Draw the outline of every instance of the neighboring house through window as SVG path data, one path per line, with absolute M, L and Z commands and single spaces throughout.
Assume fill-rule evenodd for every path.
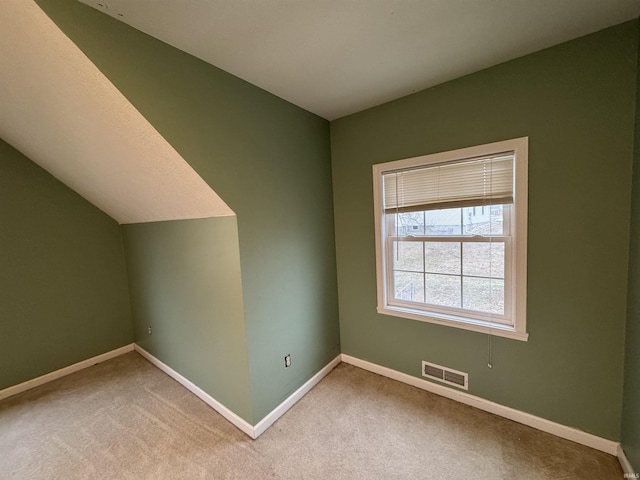
M 379 313 L 442 324 L 523 340 L 527 339 L 526 324 L 527 195 L 528 138 L 521 138 L 474 147 L 373 165 Z

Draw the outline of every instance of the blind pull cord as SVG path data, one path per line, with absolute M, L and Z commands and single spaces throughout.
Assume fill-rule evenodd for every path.
M 488 334 L 488 361 L 487 365 L 489 369 L 492 369 L 492 338 L 491 334 Z
M 396 234 L 396 261 L 399 261 L 399 250 L 400 244 L 398 240 L 399 234 L 399 203 L 398 180 L 398 172 L 395 175 L 395 183 L 396 205 L 396 216 L 395 220 Z

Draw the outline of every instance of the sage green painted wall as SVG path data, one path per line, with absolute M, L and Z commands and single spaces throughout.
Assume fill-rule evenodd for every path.
M 117 223 L 5 142 L 0 141 L 0 390 L 131 343 L 133 339 L 124 254 L 120 230 Z
M 160 360 L 167 364 L 247 421 L 251 421 L 252 415 L 248 357 L 244 319 L 236 217 L 215 218 L 123 225 L 124 238 L 136 343 Z M 152 334 L 148 335 L 148 327 L 152 327 Z
M 631 226 L 628 285 L 627 321 L 625 334 L 626 344 L 625 351 L 624 390 L 622 419 L 622 446 L 628 459 L 636 471 L 640 473 L 640 94 L 640 76 L 637 76 L 635 138 L 631 216 Z M 638 69 L 640 69 L 640 50 L 638 60 Z
M 38 4 L 53 20 L 237 214 L 247 342 L 249 360 L 254 424 L 340 353 L 339 338 L 329 132 L 329 122 L 73 0 L 37 0 Z M 284 369 L 285 354 L 292 354 L 292 367 Z
M 620 440 L 624 338 L 636 68 L 637 25 L 634 21 L 532 54 L 330 123 L 331 131 L 341 338 L 342 352 L 419 377 L 422 359 L 469 373 L 469 393 L 532 414 L 613 440 Z M 528 342 L 493 337 L 493 369 L 487 368 L 487 335 L 453 328 L 377 314 L 372 179 L 372 164 L 525 136 L 529 136 Z

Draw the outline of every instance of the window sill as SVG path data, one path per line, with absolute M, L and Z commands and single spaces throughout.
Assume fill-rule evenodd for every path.
M 444 316 L 437 316 L 430 314 L 418 312 L 414 310 L 393 306 L 382 307 L 378 306 L 376 311 L 381 314 L 438 324 L 452 327 L 467 330 L 523 341 L 528 341 L 528 333 L 520 331 L 505 325 L 484 323 L 479 321 L 475 322 L 471 320 L 466 321 L 460 320 L 449 319 Z

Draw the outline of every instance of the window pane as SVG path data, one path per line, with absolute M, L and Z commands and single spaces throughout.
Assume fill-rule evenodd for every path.
M 479 278 L 475 278 L 463 277 L 463 308 L 489 313 L 500 314 L 504 314 L 504 281 L 499 279 Z
M 499 278 L 504 278 L 504 264 L 505 250 L 503 242 L 463 242 L 463 275 L 468 275 Z
M 461 208 L 451 208 L 453 209 L 431 210 L 425 212 L 425 235 L 461 235 Z
M 393 253 L 394 270 L 404 270 L 416 272 L 423 272 L 424 263 L 423 262 L 423 242 L 393 242 L 396 249 Z
M 503 224 L 504 214 L 503 205 L 486 205 L 488 206 L 465 207 L 462 213 L 463 233 L 469 235 L 481 235 L 485 236 L 494 235 L 503 235 Z
M 424 212 L 420 211 L 421 212 L 415 212 L 401 213 L 397 214 L 398 228 L 397 236 L 424 235 L 425 231 L 424 226 Z M 396 235 L 395 231 L 393 234 Z
M 424 302 L 424 275 L 420 273 L 400 272 L 394 272 L 394 294 L 396 299 L 413 301 Z
M 426 303 L 450 307 L 460 308 L 461 298 L 461 288 L 459 276 L 444 275 L 426 274 Z
M 459 275 L 461 271 L 460 246 L 460 242 L 425 242 L 425 261 L 426 271 L 432 273 L 441 273 Z

